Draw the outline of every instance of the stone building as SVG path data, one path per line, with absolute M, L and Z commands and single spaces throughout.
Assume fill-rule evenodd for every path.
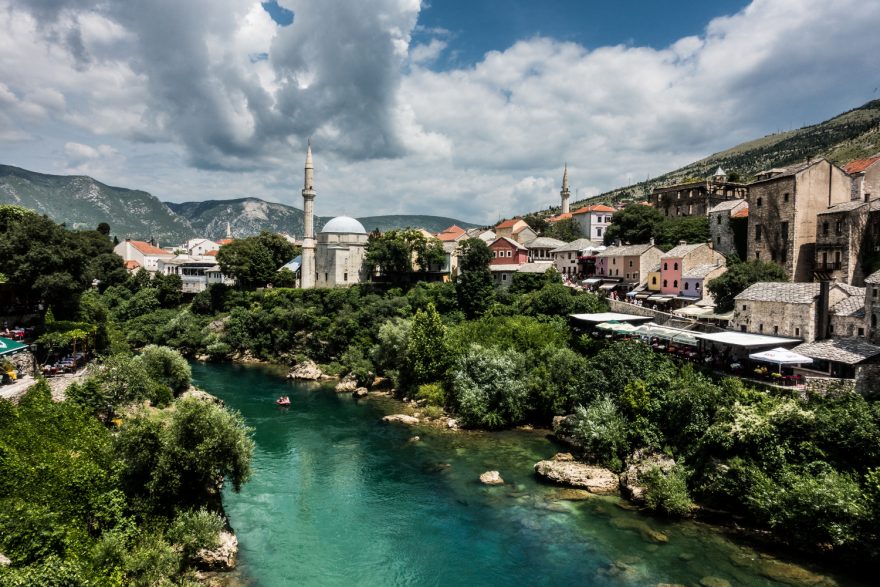
M 880 199 L 868 203 L 856 200 L 834 205 L 817 215 L 816 230 L 815 272 L 821 280 L 834 280 L 858 286 L 864 285 L 864 262 L 871 257 L 880 241 L 880 235 L 876 232 L 880 214 Z
M 537 237 L 537 233 L 523 220 L 519 218 L 515 218 L 510 220 L 504 221 L 495 226 L 495 234 L 499 237 L 506 237 L 524 245 Z
M 880 199 L 880 154 L 864 159 L 853 161 L 844 166 L 844 171 L 849 174 L 852 180 L 852 186 L 851 199 L 866 202 L 871 200 Z
M 783 268 L 790 280 L 798 282 L 813 281 L 816 244 L 816 216 L 833 205 L 850 201 L 850 181 L 843 170 L 823 159 L 818 159 L 790 167 L 770 170 L 759 175 L 759 179 L 748 186 L 749 223 L 747 245 L 747 258 L 775 262 Z
M 584 275 L 592 275 L 595 271 L 596 255 L 607 248 L 603 246 L 598 246 L 589 239 L 581 238 L 550 251 L 550 257 L 560 274 L 569 276 Z
M 659 263 L 663 252 L 652 244 L 641 244 L 609 247 L 596 256 L 596 276 L 619 278 L 623 284 L 634 286 L 646 281 L 650 270 Z
M 870 342 L 876 344 L 880 344 L 880 270 L 865 278 L 866 291 L 864 308 L 865 316 L 865 326 L 867 330 L 867 337 Z
M 331 219 L 318 234 L 315 255 L 316 276 L 315 285 L 322 288 L 345 287 L 367 280 L 364 268 L 368 235 L 362 224 L 354 218 L 342 216 Z
M 735 297 L 734 311 L 730 323 L 730 328 L 744 332 L 800 338 L 807 342 L 827 338 L 830 333 L 834 308 L 854 296 L 864 298 L 864 290 L 843 284 L 813 283 L 759 282 L 751 286 Z M 847 308 L 841 305 L 841 319 L 836 322 L 837 328 L 846 331 L 849 323 L 843 318 Z
M 529 262 L 552 262 L 551 251 L 565 245 L 565 242 L 554 238 L 546 237 L 538 237 L 525 245 L 528 250 L 528 254 Z
M 725 201 L 733 199 L 745 199 L 748 189 L 745 184 L 729 181 L 726 173 L 719 167 L 713 176 L 705 180 L 688 182 L 669 186 L 655 188 L 650 197 L 651 204 L 665 217 L 699 216 L 705 216 L 711 208 Z
M 715 250 L 727 256 L 734 254 L 742 257 L 746 251 L 739 251 L 734 227 L 737 218 L 740 218 L 743 212 L 748 213 L 748 204 L 746 200 L 740 199 L 726 200 L 716 205 L 709 210 L 709 229 L 712 243 Z

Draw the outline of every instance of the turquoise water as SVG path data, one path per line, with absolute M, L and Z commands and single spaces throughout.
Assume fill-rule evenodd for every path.
M 355 400 L 324 386 L 286 383 L 276 371 L 259 367 L 194 364 L 194 382 L 241 412 L 255 431 L 254 476 L 238 495 L 227 489 L 223 502 L 240 542 L 239 579 L 253 586 L 308 585 L 655 585 L 665 583 L 696 585 L 712 576 L 735 585 L 781 585 L 774 577 L 803 573 L 806 581 L 834 584 L 831 578 L 814 575 L 730 542 L 719 533 L 695 522 L 667 523 L 631 511 L 616 497 L 596 497 L 574 501 L 565 490 L 539 482 L 532 473 L 534 463 L 561 450 L 538 432 L 467 433 L 378 423 L 381 416 L 398 408 L 388 399 Z M 477 482 L 480 472 L 497 468 L 507 484 L 489 488 Z M 273 405 L 278 395 L 290 395 L 293 405 L 288 409 Z

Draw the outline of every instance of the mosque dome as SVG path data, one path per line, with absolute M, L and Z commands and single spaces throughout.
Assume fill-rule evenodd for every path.
M 322 228 L 321 233 L 333 233 L 356 234 L 367 234 L 365 229 L 359 221 L 353 218 L 345 216 L 340 216 L 332 219 Z

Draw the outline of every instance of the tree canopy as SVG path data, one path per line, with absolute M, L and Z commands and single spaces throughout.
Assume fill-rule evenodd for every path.
M 460 243 L 458 252 L 459 262 L 459 274 L 456 279 L 456 295 L 460 308 L 469 319 L 482 315 L 492 305 L 495 295 L 495 290 L 489 266 L 493 255 L 487 244 L 479 238 L 470 238 Z
M 710 238 L 708 220 L 705 216 L 694 216 L 667 218 L 663 216 L 653 207 L 640 204 L 631 204 L 613 214 L 613 221 L 606 231 L 604 241 L 607 246 L 619 240 L 623 243 L 639 244 L 646 243 L 653 237 L 658 247 L 668 249 L 683 241 L 690 243 L 706 242 Z
M 728 265 L 728 269 L 725 273 L 711 281 L 706 287 L 714 298 L 717 310 L 723 312 L 732 310 L 734 306 L 734 297 L 756 282 L 775 282 L 788 281 L 783 269 L 775 263 L 757 260 L 742 262 L 733 257 Z
M 217 260 L 224 274 L 234 278 L 239 288 L 249 290 L 264 286 L 276 278 L 278 269 L 293 259 L 299 253 L 299 249 L 289 242 L 282 236 L 264 231 L 260 235 L 236 240 L 221 247 L 217 255 Z
M 431 267 L 444 264 L 445 254 L 441 242 L 435 238 L 429 238 L 422 232 L 416 229 L 408 228 L 391 230 L 384 233 L 371 233 L 366 249 L 365 266 L 370 273 L 378 272 L 387 279 L 393 282 L 403 283 L 410 281 L 414 273 L 428 271 Z

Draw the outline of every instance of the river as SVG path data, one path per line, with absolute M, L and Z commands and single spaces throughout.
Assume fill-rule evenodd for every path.
M 853 584 L 813 574 L 730 541 L 722 533 L 696 522 L 667 522 L 634 512 L 614 496 L 572 501 L 563 489 L 539 482 L 532 473 L 534 463 L 561 450 L 541 433 L 524 431 L 489 433 L 459 432 L 378 423 L 392 406 L 389 399 L 358 400 L 334 393 L 331 386 L 286 383 L 277 371 L 263 367 L 193 364 L 194 383 L 241 412 L 254 431 L 253 477 L 238 494 L 227 489 L 223 503 L 241 544 L 238 574 L 244 584 L 262 587 L 290 585 L 414 585 L 514 586 L 519 585 L 618 585 L 697 584 L 778 586 L 783 575 L 789 584 Z M 507 484 L 488 488 L 477 481 L 481 472 L 498 469 Z M 279 395 L 291 396 L 291 408 L 280 408 L 273 403 Z

